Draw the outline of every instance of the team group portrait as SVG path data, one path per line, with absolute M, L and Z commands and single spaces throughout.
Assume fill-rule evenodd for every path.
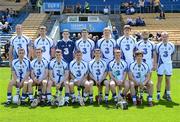
M 0 122 L 43 122 L 50 121 L 54 122 L 58 121 L 67 122 L 87 122 L 91 121 L 98 122 L 126 121 L 159 122 L 179 122 L 180 105 L 180 97 L 179 93 L 180 85 L 180 54 L 180 13 L 180 0 L 110 0 L 46 0 L 0 0 Z

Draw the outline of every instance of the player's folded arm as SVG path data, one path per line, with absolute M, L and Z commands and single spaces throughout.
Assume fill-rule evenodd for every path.
M 15 82 L 17 80 L 17 76 L 15 72 L 16 71 L 12 71 L 12 77 Z
M 81 82 L 85 82 L 85 81 L 87 78 L 88 74 L 86 73 L 80 80 Z
M 101 80 L 99 81 L 101 82 L 106 79 L 107 73 L 107 71 L 105 72 L 104 73 Z
M 9 61 L 10 67 L 13 59 L 13 46 L 10 46 L 9 51 Z
M 72 79 L 74 81 L 76 79 L 74 75 L 71 73 L 70 74 L 71 81 Z
M 129 74 L 129 79 L 130 81 L 135 83 L 136 85 L 136 80 L 134 79 L 132 71 L 130 71 Z
M 40 78 L 40 81 L 45 80 L 49 79 L 48 78 L 48 69 L 45 69 L 45 72 L 42 78 L 41 80 Z
M 51 72 L 53 72 L 50 68 L 49 73 L 49 79 L 50 81 L 55 83 L 55 79 L 53 77 L 53 73 Z
M 150 74 L 149 72 L 146 76 L 146 78 L 143 83 L 143 85 L 146 85 L 149 81 L 150 83 Z
M 116 82 L 116 80 L 112 73 L 112 71 L 107 72 L 109 73 L 110 79 Z
M 31 73 L 31 77 L 34 82 L 38 80 L 37 79 L 35 76 L 34 71 L 32 68 L 30 75 Z
M 97 82 L 95 78 L 90 71 L 89 74 L 90 78 L 96 82 Z
M 65 84 L 66 84 L 67 80 L 68 82 L 69 76 L 69 70 L 65 70 L 64 79 L 63 78 L 61 82 Z
M 28 80 L 30 75 L 30 70 L 28 71 L 27 72 L 25 76 L 22 80 L 22 82 L 24 82 Z
M 128 74 L 126 71 L 123 73 L 123 83 L 126 81 Z

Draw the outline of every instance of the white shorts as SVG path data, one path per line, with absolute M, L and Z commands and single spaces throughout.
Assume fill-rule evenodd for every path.
M 164 75 L 171 76 L 172 74 L 172 63 L 164 63 L 159 65 L 157 70 L 157 74 L 160 75 L 160 76 L 166 74 Z

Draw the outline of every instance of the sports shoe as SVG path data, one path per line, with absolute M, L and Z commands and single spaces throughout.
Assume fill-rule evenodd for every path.
M 26 105 L 26 103 L 23 99 L 21 102 L 21 105 Z
M 76 97 L 73 97 L 71 101 L 73 105 L 76 101 Z
M 153 105 L 152 101 L 149 101 L 148 104 L 149 107 L 152 107 Z
M 69 101 L 65 101 L 65 104 L 63 105 L 68 106 L 69 105 Z
M 51 101 L 47 101 L 46 105 L 49 106 L 51 106 Z
M 5 106 L 9 106 L 11 103 L 11 101 L 7 101 L 5 104 Z
M 108 105 L 108 101 L 109 100 L 105 99 L 105 104 Z
M 115 104 L 116 102 L 117 104 L 118 99 L 116 96 L 114 99 Z
M 93 103 L 93 99 L 91 97 L 90 101 L 90 105 L 94 104 Z
M 163 96 L 163 99 L 167 99 L 167 95 L 165 93 Z
M 171 102 L 172 100 L 169 94 L 168 96 L 167 94 L 166 99 L 167 101 Z
M 137 101 L 133 101 L 133 106 L 136 106 L 137 105 Z

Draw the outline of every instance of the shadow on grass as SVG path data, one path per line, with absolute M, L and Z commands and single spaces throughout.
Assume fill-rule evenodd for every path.
M 162 105 L 167 107 L 168 108 L 173 108 L 175 106 L 179 106 L 179 103 L 173 102 L 175 101 L 170 102 L 166 100 L 161 99 L 159 102 L 156 102 L 156 105 Z
M 103 107 L 107 109 L 105 110 L 111 110 L 115 109 L 113 110 L 117 109 L 115 102 L 113 100 L 109 100 L 108 105 L 105 104 L 104 101 L 99 105 L 95 100 L 93 104 L 89 104 L 89 102 L 86 102 L 85 106 L 80 106 L 79 103 L 73 103 L 75 104 L 70 103 L 68 107 L 71 107 L 77 109 L 75 108 L 86 107 L 90 106 L 98 108 L 99 106 L 100 108 Z M 153 104 L 154 106 L 152 107 L 160 105 L 165 106 L 168 108 L 174 108 L 174 106 L 179 106 L 180 104 L 173 101 L 171 102 L 170 102 L 166 100 L 162 99 L 158 102 L 153 102 Z M 33 108 L 32 106 L 31 108 L 29 104 L 21 105 L 19 106 L 15 104 L 11 104 L 6 106 L 6 104 L 5 103 L 7 102 L 3 102 L 3 103 L 0 104 L 4 106 L 4 107 L 13 108 L 11 109 L 20 107 L 24 108 L 35 109 L 41 107 L 43 106 L 38 106 Z M 136 108 L 139 109 L 145 109 L 143 108 L 148 107 L 148 102 L 144 100 L 143 99 L 143 104 L 141 105 L 137 105 Z M 49 105 L 50 109 L 57 109 L 61 107 L 54 106 L 50 106 Z M 134 107 L 133 106 L 132 102 L 128 102 L 128 108 Z M 44 106 L 44 107 L 48 107 L 49 106 Z M 117 108 L 120 109 L 120 108 L 121 107 Z M 65 107 L 67 106 L 62 106 Z

